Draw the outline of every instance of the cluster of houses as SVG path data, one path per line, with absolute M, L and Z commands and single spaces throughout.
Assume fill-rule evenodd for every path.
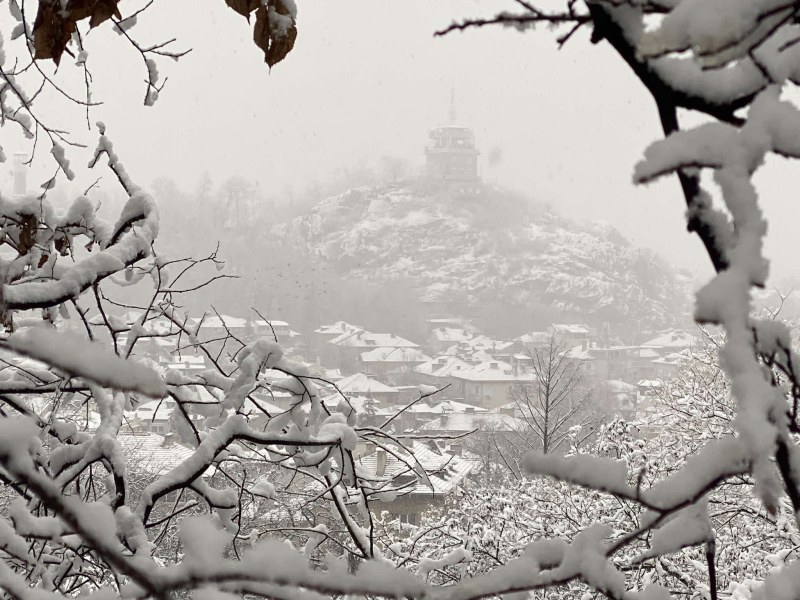
M 263 336 L 276 339 L 290 356 L 306 362 L 322 381 L 327 403 L 334 407 L 344 395 L 359 414 L 360 423 L 384 428 L 398 439 L 413 433 L 407 444 L 394 448 L 363 442 L 355 453 L 359 475 L 377 490 L 378 508 L 414 524 L 426 508 L 440 503 L 481 466 L 465 450 L 464 437 L 477 430 L 518 431 L 525 426 L 509 397 L 516 386 L 533 386 L 537 378 L 531 363 L 537 352 L 557 350 L 558 355 L 578 364 L 587 387 L 591 387 L 593 409 L 634 419 L 646 412 L 661 380 L 677 369 L 691 347 L 699 342 L 694 334 L 682 331 L 663 332 L 635 345 L 609 344 L 592 328 L 583 324 L 553 324 L 546 330 L 525 333 L 511 340 L 502 340 L 480 333 L 463 320 L 448 318 L 428 320 L 428 338 L 419 344 L 392 333 L 376 332 L 342 321 L 320 326 L 306 340 L 286 322 L 215 314 L 177 324 L 162 316 L 147 321 L 144 333 L 135 327 L 137 314 L 100 315 L 88 320 L 88 326 L 114 329 L 117 347 L 125 348 L 137 330 L 136 354 L 146 356 L 164 368 L 189 372 L 208 369 L 247 342 Z M 130 451 L 159 457 L 152 469 L 156 475 L 183 459 L 188 451 L 176 439 L 175 401 L 170 397 L 135 404 L 125 415 L 126 426 L 120 442 Z M 268 393 L 253 392 L 242 409 L 254 427 L 264 426 L 270 418 L 292 407 L 293 395 L 277 386 Z M 219 398 L 203 386 L 195 386 L 202 403 L 191 410 L 191 423 L 198 431 L 207 428 L 206 419 L 219 417 Z M 422 464 L 427 474 L 422 480 L 411 464 Z M 210 352 L 198 352 L 196 341 L 201 340 Z M 275 374 L 276 382 L 286 376 Z

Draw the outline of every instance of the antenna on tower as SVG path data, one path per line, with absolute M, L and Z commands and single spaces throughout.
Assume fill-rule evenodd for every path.
M 450 102 L 449 115 L 450 125 L 454 125 L 456 121 L 456 116 L 455 93 L 454 88 L 455 87 L 451 86 Z

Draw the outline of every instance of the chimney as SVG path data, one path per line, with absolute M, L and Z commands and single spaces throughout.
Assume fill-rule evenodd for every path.
M 14 182 L 13 189 L 15 195 L 25 195 L 27 192 L 27 171 L 28 167 L 25 163 L 27 156 L 25 153 L 18 153 L 20 152 L 14 154 L 13 178 Z
M 177 434 L 173 432 L 168 432 L 170 433 L 165 434 L 163 439 L 162 446 L 165 447 L 170 447 L 176 444 L 177 438 Z
M 376 476 L 380 477 L 384 476 L 386 468 L 386 451 L 383 449 L 378 449 L 376 455 L 377 460 L 376 465 Z

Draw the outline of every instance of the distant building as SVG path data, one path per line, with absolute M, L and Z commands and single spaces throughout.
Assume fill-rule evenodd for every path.
M 369 397 L 384 405 L 389 405 L 394 403 L 398 398 L 398 392 L 397 388 L 387 385 L 377 380 L 373 379 L 362 373 L 356 373 L 337 381 L 337 389 L 346 396 Z
M 419 348 L 397 347 L 381 347 L 361 353 L 360 358 L 360 365 L 367 374 L 381 378 L 391 378 L 393 383 L 406 383 L 411 380 L 408 376 L 416 366 L 429 361 L 430 357 L 424 354 Z
M 479 193 L 478 157 L 479 153 L 475 143 L 473 130 L 468 127 L 456 125 L 454 99 L 451 94 L 450 124 L 445 126 L 432 129 L 429 133 L 429 142 L 426 148 L 426 170 L 428 179 L 432 182 L 443 184 L 458 193 Z
M 390 333 L 377 333 L 361 330 L 347 332 L 328 340 L 327 344 L 335 348 L 333 355 L 327 357 L 336 363 L 335 367 L 351 372 L 363 368 L 360 360 L 361 354 L 379 348 L 420 348 L 417 344 L 401 337 Z
M 414 372 L 418 383 L 435 386 L 437 388 L 443 388 L 448 387 L 441 392 L 442 397 L 462 397 L 463 391 L 463 383 L 453 377 L 454 372 L 470 370 L 473 365 L 455 356 L 448 356 L 440 355 L 415 367 Z
M 373 447 L 355 461 L 355 470 L 360 479 L 366 482 L 365 487 L 375 491 L 375 500 L 369 505 L 376 516 L 385 511 L 389 516 L 414 525 L 419 525 L 423 514 L 429 509 L 443 506 L 447 496 L 464 484 L 467 476 L 477 464 L 473 461 L 464 459 L 455 452 L 442 449 L 433 441 L 426 443 L 413 441 L 406 447 L 393 447 L 389 453 L 383 448 Z M 423 476 L 419 475 L 421 470 L 425 472 Z
M 550 327 L 550 333 L 555 337 L 558 342 L 566 344 L 587 344 L 591 337 L 591 332 L 587 325 L 580 323 L 553 323 Z
M 661 356 L 665 356 L 669 354 L 679 352 L 700 345 L 700 339 L 691 333 L 685 331 L 675 330 L 671 330 L 662 333 L 659 335 L 642 343 L 642 347 L 652 349 Z
M 430 140 L 426 150 L 426 164 L 428 178 L 435 181 L 456 182 L 469 182 L 479 181 L 477 160 L 479 153 L 475 145 L 474 135 L 472 129 L 463 126 L 449 125 L 431 130 L 429 134 Z
M 310 341 L 310 347 L 313 354 L 318 356 L 323 364 L 335 363 L 337 356 L 334 352 L 333 347 L 325 343 L 331 340 L 347 334 L 351 334 L 360 331 L 365 331 L 362 327 L 348 323 L 344 321 L 337 321 L 331 324 L 324 324 L 311 332 Z
M 476 406 L 488 408 L 495 408 L 507 403 L 510 389 L 516 385 L 533 383 L 537 379 L 533 373 L 520 371 L 508 363 L 496 360 L 481 363 L 468 370 L 454 372 L 450 375 L 461 384 L 461 391 L 465 402 Z

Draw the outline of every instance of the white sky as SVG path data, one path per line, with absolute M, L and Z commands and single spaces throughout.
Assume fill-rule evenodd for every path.
M 146 42 L 178 37 L 176 46 L 194 49 L 176 65 L 162 59 L 159 67 L 170 79 L 155 108 L 142 107 L 144 70 L 139 56 L 107 27 L 92 33 L 88 42 L 97 98 L 107 102 L 92 115 L 104 120 L 129 172 L 144 183 L 165 175 L 190 188 L 205 170 L 218 182 L 234 174 L 258 181 L 267 194 L 280 194 L 288 185 L 299 191 L 314 179 L 323 180 L 337 170 L 387 153 L 421 163 L 428 128 L 446 121 L 451 85 L 456 89 L 459 122 L 474 127 L 482 155 L 483 177 L 529 194 L 567 215 L 609 221 L 636 244 L 653 247 L 672 262 L 703 275 L 711 274 L 700 244 L 684 231 L 682 198 L 677 181 L 669 180 L 641 189 L 631 185 L 632 168 L 649 142 L 661 135 L 656 112 L 645 90 L 606 44 L 589 45 L 587 30 L 579 33 L 559 52 L 549 30 L 521 33 L 509 29 L 485 28 L 434 39 L 431 33 L 459 16 L 490 15 L 492 4 L 511 9 L 513 3 L 472 0 L 374 0 L 300 1 L 297 46 L 270 74 L 251 38 L 251 27 L 220 0 L 199 4 L 190 0 L 160 0 L 132 31 Z M 773 161 L 758 178 L 771 228 L 768 250 L 777 278 L 800 275 L 794 260 L 794 225 L 799 215 L 790 178 L 800 167 Z M 501 151 L 501 162 L 490 169 L 485 158 L 494 149 Z M 82 138 L 90 145 L 95 142 L 83 127 Z M 103 54 L 90 51 L 103 45 Z

